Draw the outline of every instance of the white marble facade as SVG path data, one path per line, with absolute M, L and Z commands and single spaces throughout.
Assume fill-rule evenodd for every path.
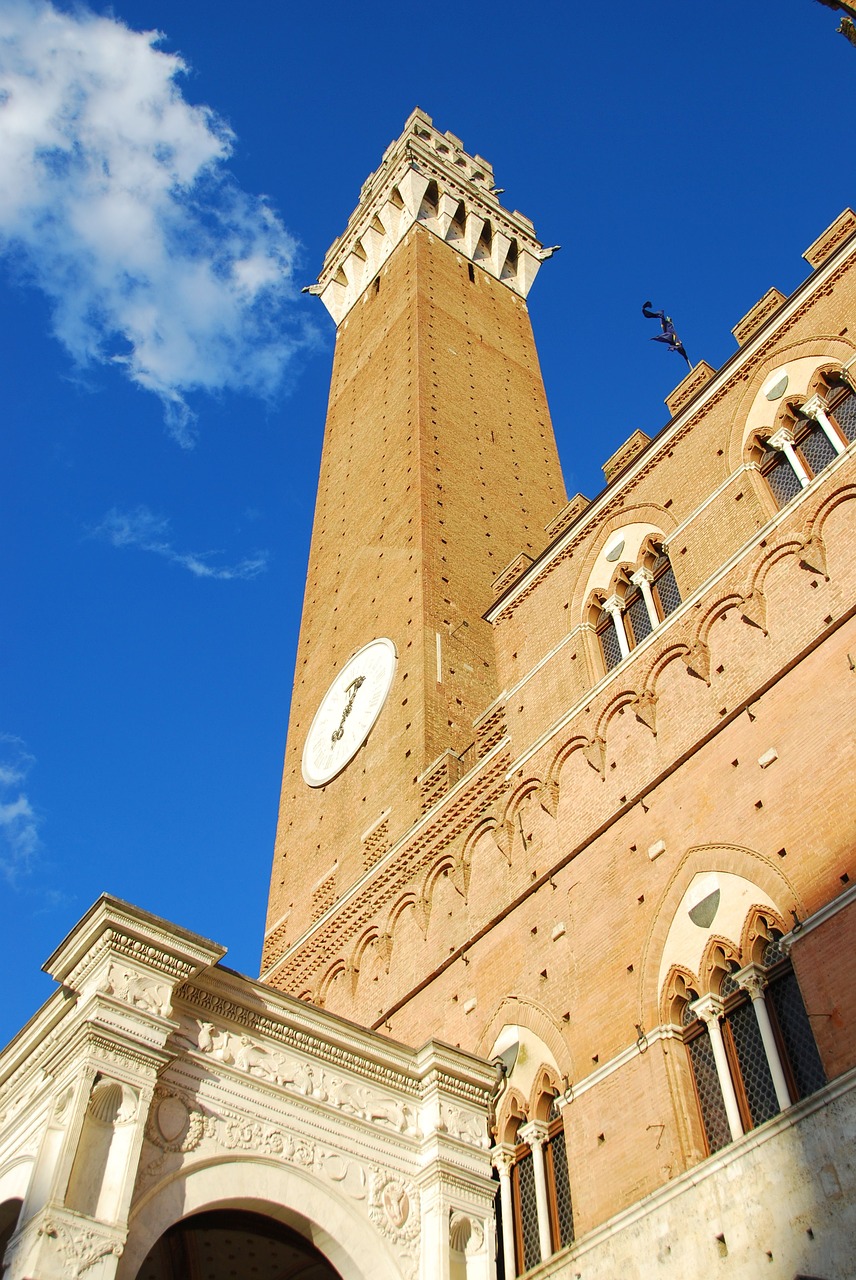
M 0 1204 L 18 1215 L 5 1256 L 5 1280 L 86 1276 L 88 1280 L 133 1280 L 155 1242 L 176 1222 L 207 1209 L 244 1208 L 268 1215 L 309 1238 L 345 1280 L 487 1280 L 494 1275 L 495 1231 L 487 1116 L 497 1077 L 489 1064 L 431 1040 L 415 1052 L 219 966 L 224 949 L 104 895 L 60 946 L 45 967 L 61 986 L 0 1057 Z

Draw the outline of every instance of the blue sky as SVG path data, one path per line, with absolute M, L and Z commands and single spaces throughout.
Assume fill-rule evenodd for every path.
M 232 966 L 257 973 L 288 705 L 333 342 L 332 324 L 318 301 L 301 295 L 357 200 L 361 185 L 416 104 L 492 162 L 507 205 L 531 216 L 544 242 L 564 246 L 542 269 L 529 300 L 569 494 L 602 488 L 601 464 L 636 427 L 653 434 L 668 420 L 663 398 L 682 377 L 683 362 L 653 343 L 640 304 L 649 298 L 672 314 L 691 357 L 720 366 L 736 348 L 730 330 L 772 284 L 789 294 L 809 271 L 799 255 L 855 196 L 848 144 L 856 53 L 835 31 L 836 15 L 809 0 L 721 0 L 721 4 L 547 5 L 528 11 L 503 3 L 479 10 L 407 4 L 367 11 L 347 4 L 139 0 L 76 9 L 0 1 L 0 351 L 4 412 L 0 499 L 2 621 L 0 625 L 0 949 L 13 983 L 2 1004 L 0 1040 L 12 1034 L 52 990 L 39 965 L 99 893 L 106 890 L 227 945 Z M 138 33 L 161 30 L 159 45 Z

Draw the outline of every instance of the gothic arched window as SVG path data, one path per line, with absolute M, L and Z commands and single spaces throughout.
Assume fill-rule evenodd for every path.
M 831 375 L 832 385 L 826 396 L 814 395 L 802 405 L 792 407 L 790 419 L 767 439 L 760 441 L 760 470 L 780 508 L 793 498 L 845 450 L 848 444 L 856 438 L 856 395 L 848 385 Z
M 718 980 L 718 991 L 699 999 L 694 990 L 687 990 L 681 1020 L 709 1154 L 825 1085 L 825 1075 L 793 969 L 780 947 L 781 932 L 770 929 L 759 962 L 742 967 L 731 961 Z
M 643 553 L 638 567 L 624 566 L 614 592 L 601 602 L 595 626 L 607 672 L 616 666 L 681 604 L 681 596 L 669 558 L 661 544 L 652 542 Z

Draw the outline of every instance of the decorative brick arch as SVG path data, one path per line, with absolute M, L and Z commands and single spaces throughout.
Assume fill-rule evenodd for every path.
M 762 386 L 769 375 L 782 366 L 804 359 L 816 360 L 816 369 L 806 378 L 806 391 L 797 393 L 805 400 L 813 393 L 818 377 L 840 367 L 852 357 L 856 348 L 850 340 L 838 336 L 825 335 L 800 340 L 784 345 L 776 345 L 766 358 L 758 363 L 735 407 L 724 452 L 728 470 L 733 472 L 743 463 L 747 441 L 757 429 L 750 420 Z M 771 423 L 775 413 L 772 403 L 769 417 Z M 793 393 L 788 398 L 793 399 Z
M 654 910 L 651 926 L 642 946 L 639 969 L 638 1002 L 639 1019 L 647 1026 L 654 1025 L 660 1014 L 662 996 L 659 980 L 661 960 L 674 917 L 687 889 L 698 872 L 720 872 L 735 875 L 758 886 L 774 903 L 778 902 L 783 910 L 796 909 L 801 917 L 806 914 L 804 904 L 796 887 L 780 867 L 758 852 L 746 847 L 729 844 L 709 844 L 690 847 L 678 861 Z
M 545 1008 L 521 997 L 510 995 L 501 1000 L 484 1025 L 474 1052 L 484 1057 L 489 1053 L 503 1027 L 512 1024 L 528 1028 L 544 1042 L 553 1055 L 560 1072 L 572 1079 L 572 1061 L 568 1047 L 560 1027 Z

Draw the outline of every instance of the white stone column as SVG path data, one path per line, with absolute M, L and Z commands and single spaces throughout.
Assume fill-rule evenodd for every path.
M 768 439 L 767 443 L 772 447 L 781 451 L 785 454 L 802 487 L 807 487 L 810 483 L 810 478 L 794 447 L 794 433 L 788 428 L 782 428 Z
M 611 616 L 615 628 L 622 659 L 629 657 L 630 650 L 622 617 L 622 600 L 616 595 L 612 595 L 603 602 L 603 607 Z
M 707 995 L 694 1002 L 689 1007 L 706 1023 L 731 1135 L 734 1141 L 742 1135 L 744 1131 L 737 1098 L 729 1068 L 719 1020 L 723 1011 L 722 1001 L 717 996 Z
M 656 628 L 660 622 L 651 587 L 653 576 L 649 569 L 642 567 L 631 576 L 631 582 L 640 588 L 647 611 L 652 629 Z
M 805 415 L 817 421 L 826 435 L 837 455 L 841 455 L 845 450 L 845 445 L 826 413 L 826 407 L 823 400 L 816 395 L 802 405 L 802 411 Z
M 764 993 L 766 978 L 765 972 L 761 966 L 752 963 L 735 974 L 735 979 L 750 996 L 764 1047 L 780 1110 L 788 1108 L 791 1104 L 791 1098 L 769 1014 Z
M 514 1217 L 511 1175 L 515 1148 L 510 1144 L 499 1144 L 491 1150 L 492 1163 L 499 1175 L 501 1214 L 502 1218 L 501 1245 L 506 1280 L 512 1280 L 517 1275 L 514 1239 Z
M 553 1251 L 550 1225 L 545 1160 L 543 1146 L 547 1138 L 548 1126 L 544 1121 L 533 1120 L 520 1127 L 517 1135 L 530 1146 L 532 1153 L 541 1258 L 542 1262 L 548 1260 Z

